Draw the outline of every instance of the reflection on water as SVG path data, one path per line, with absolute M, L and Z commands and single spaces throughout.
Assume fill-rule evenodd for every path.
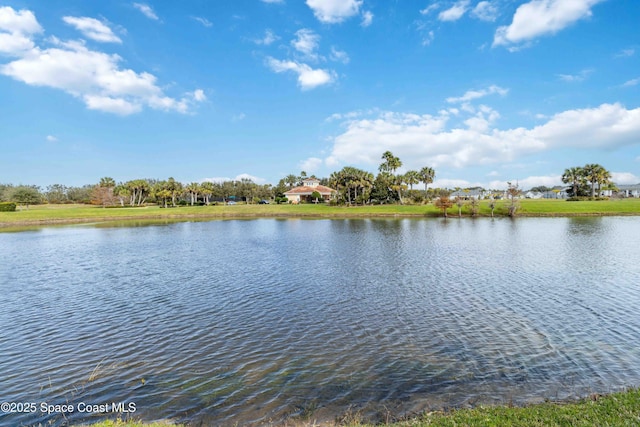
M 222 425 L 278 423 L 288 420 L 332 420 L 351 410 L 375 422 L 436 408 L 507 402 L 519 403 L 568 398 L 640 384 L 640 317 L 636 315 L 640 300 L 640 257 L 635 247 L 640 225 L 635 218 L 557 218 L 506 220 L 408 219 L 394 220 L 236 220 L 159 224 L 146 227 L 69 227 L 0 235 L 0 363 L 2 400 L 56 403 L 136 402 L 136 417 L 148 420 L 169 418 L 184 422 Z M 0 426 L 42 423 L 64 424 L 64 417 L 39 413 L 0 415 Z M 74 412 L 65 417 L 72 422 L 91 421 L 105 415 Z

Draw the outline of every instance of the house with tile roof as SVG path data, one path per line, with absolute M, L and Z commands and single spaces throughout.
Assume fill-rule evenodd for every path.
M 308 178 L 303 180 L 303 185 L 292 188 L 284 193 L 290 203 L 296 204 L 302 202 L 315 202 L 315 200 L 310 197 L 314 192 L 318 192 L 323 197 L 317 201 L 320 201 L 328 202 L 336 191 L 334 189 L 321 185 L 320 186 L 320 181 L 314 178 Z

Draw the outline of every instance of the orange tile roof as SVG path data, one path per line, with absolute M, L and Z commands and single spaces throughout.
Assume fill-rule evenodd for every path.
M 322 185 L 318 185 L 314 187 L 303 186 L 299 186 L 285 192 L 284 194 L 295 195 L 295 194 L 302 195 L 309 195 L 316 191 L 323 195 L 329 195 L 337 191 L 333 189 Z

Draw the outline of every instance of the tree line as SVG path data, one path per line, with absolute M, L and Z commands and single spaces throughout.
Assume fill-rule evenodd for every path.
M 171 177 L 164 180 L 152 179 L 136 179 L 124 182 L 116 182 L 112 177 L 102 177 L 98 183 L 77 187 L 54 184 L 46 187 L 0 184 L 0 202 L 13 202 L 24 205 L 43 203 L 57 204 L 70 203 L 91 204 L 105 206 L 142 206 L 148 203 L 155 203 L 165 208 L 181 205 L 207 205 L 217 202 L 225 203 L 232 200 L 254 203 L 267 200 L 286 204 L 287 198 L 283 195 L 288 189 L 301 185 L 306 178 L 317 178 L 321 184 L 337 190 L 332 202 L 337 204 L 352 205 L 363 204 L 422 203 L 426 201 L 439 199 L 438 205 L 445 209 L 450 204 L 446 201 L 452 190 L 428 188 L 434 181 L 436 174 L 433 168 L 426 166 L 418 170 L 410 170 L 402 174 L 397 173 L 403 162 L 390 151 L 382 153 L 377 175 L 355 167 L 347 166 L 325 178 L 318 178 L 303 171 L 298 174 L 290 174 L 280 179 L 277 185 L 258 184 L 247 178 L 217 182 L 198 182 L 182 183 Z M 572 167 L 565 170 L 561 180 L 569 186 L 567 193 L 572 197 L 596 197 L 602 190 L 615 188 L 611 180 L 611 173 L 599 164 L 588 164 L 582 167 Z M 424 190 L 413 189 L 418 184 L 424 184 Z
M 611 180 L 611 173 L 602 166 L 598 164 L 588 164 L 582 167 L 572 167 L 565 169 L 561 179 L 563 183 L 570 185 L 568 192 L 569 196 L 574 198 L 589 197 L 593 199 L 600 194 L 602 190 L 616 190 L 614 183 Z

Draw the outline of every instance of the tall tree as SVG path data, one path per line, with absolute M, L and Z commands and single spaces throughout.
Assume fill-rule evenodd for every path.
M 208 181 L 204 181 L 200 186 L 203 196 L 205 199 L 205 204 L 208 205 L 210 204 L 210 200 L 213 195 L 215 192 L 215 187 L 213 183 Z
M 41 203 L 42 199 L 38 186 L 18 186 L 14 187 L 11 193 L 10 200 L 16 202 L 17 204 L 24 205 L 28 210 L 30 205 L 37 204 Z
M 57 204 L 64 203 L 68 201 L 67 192 L 67 187 L 61 184 L 54 184 L 48 186 L 44 195 L 48 203 L 53 204 Z
M 116 183 L 114 179 L 110 177 L 105 177 L 101 178 L 98 184 L 99 187 L 108 188 L 112 188 L 116 186 Z
M 397 169 L 398 169 L 402 166 L 402 162 L 399 158 L 394 156 L 392 152 L 386 150 L 381 157 L 384 161 L 379 167 L 380 172 L 387 172 L 393 175 Z
M 433 183 L 433 182 L 435 178 L 435 170 L 430 167 L 426 167 L 425 165 L 419 172 L 420 177 L 420 181 L 425 184 L 425 197 L 428 189 L 428 184 Z
M 562 176 L 562 181 L 563 183 L 572 185 L 572 196 L 578 196 L 579 187 L 585 182 L 585 175 L 583 169 L 579 167 L 572 167 L 565 170 Z
M 193 206 L 195 202 L 196 203 L 197 203 L 198 195 L 199 195 L 201 191 L 201 187 L 199 183 L 195 182 L 192 182 L 185 186 L 185 190 L 186 190 L 190 197 L 191 206 Z
M 296 185 L 298 181 L 298 177 L 296 175 L 290 174 L 284 178 L 284 182 L 291 188 Z
M 409 185 L 409 189 L 413 190 L 413 185 L 417 184 L 421 181 L 421 177 L 419 172 L 414 170 L 408 170 L 404 175 L 404 182 Z

